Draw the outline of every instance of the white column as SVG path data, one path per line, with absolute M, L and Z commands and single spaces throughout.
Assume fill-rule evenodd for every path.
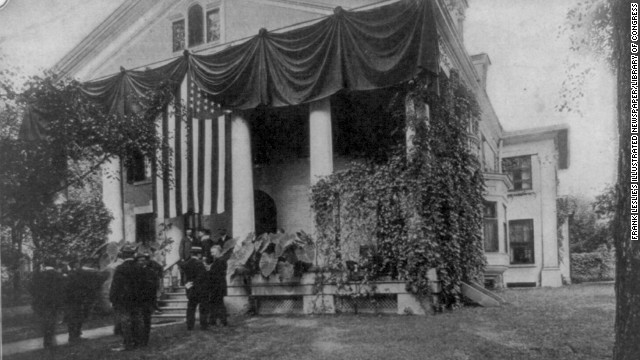
M 248 121 L 237 114 L 232 115 L 231 133 L 232 149 L 232 214 L 232 236 L 243 240 L 250 233 L 255 231 L 254 208 L 254 194 L 251 149 L 250 131 Z
M 332 139 L 331 116 L 331 107 L 329 97 L 309 104 L 310 116 L 309 114 L 310 144 L 310 184 L 313 185 L 318 181 L 320 177 L 329 175 L 333 173 L 333 152 Z
M 102 193 L 102 200 L 106 208 L 111 212 L 113 219 L 110 224 L 110 233 L 107 240 L 109 242 L 113 241 L 118 242 L 125 239 L 124 228 L 123 202 L 121 188 L 121 182 L 124 174 L 120 172 L 120 159 L 113 157 L 101 167 L 101 173 L 103 190 Z

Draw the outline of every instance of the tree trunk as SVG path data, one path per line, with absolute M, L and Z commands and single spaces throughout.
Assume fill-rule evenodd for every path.
M 636 241 L 630 241 L 630 223 L 631 217 L 630 201 L 631 191 L 630 172 L 631 166 L 630 161 L 631 137 L 630 120 L 630 83 L 631 53 L 630 22 L 631 0 L 609 0 L 612 7 L 614 55 L 617 72 L 617 109 L 619 140 L 618 167 L 618 178 L 616 192 L 616 214 L 614 220 L 613 228 L 616 251 L 616 309 L 614 359 L 640 359 L 640 244 Z

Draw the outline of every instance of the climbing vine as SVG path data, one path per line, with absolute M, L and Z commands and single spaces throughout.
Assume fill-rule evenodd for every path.
M 318 233 L 319 262 L 327 268 L 357 274 L 365 281 L 388 277 L 405 281 L 409 291 L 424 298 L 430 294 L 431 280 L 427 275 L 429 269 L 435 268 L 442 285 L 443 300 L 448 307 L 460 306 L 460 282 L 475 279 L 480 276 L 485 263 L 481 234 L 483 181 L 478 160 L 470 150 L 467 129 L 471 120 L 479 118 L 479 108 L 471 92 L 461 82 L 453 72 L 450 80 L 441 75 L 439 95 L 428 89 L 428 80 L 421 77 L 409 83 L 404 91 L 405 113 L 392 115 L 404 117 L 413 134 L 408 145 L 399 145 L 384 162 L 364 160 L 353 164 L 348 170 L 336 173 L 319 181 L 312 189 L 311 201 Z M 428 116 L 424 104 L 429 104 Z

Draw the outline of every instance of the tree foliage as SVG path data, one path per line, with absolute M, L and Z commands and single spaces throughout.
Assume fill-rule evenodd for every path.
M 583 59 L 588 58 L 603 62 L 612 72 L 614 68 L 612 31 L 613 31 L 610 0 L 581 0 L 571 7 L 567 13 L 565 24 L 560 27 L 560 35 L 568 36 L 570 43 L 570 49 L 581 60 L 567 60 L 566 67 L 566 77 L 562 84 L 562 88 L 556 110 L 560 112 L 575 112 L 582 114 L 580 110 L 584 96 L 583 90 L 586 80 L 596 71 L 592 63 Z
M 150 110 L 143 113 L 117 114 L 92 101 L 82 90 L 80 82 L 57 78 L 51 74 L 40 77 L 32 77 L 25 84 L 21 92 L 16 91 L 7 73 L 3 73 L 0 80 L 5 96 L 1 99 L 0 122 L 0 225 L 22 232 L 29 230 L 39 261 L 48 256 L 60 256 L 64 253 L 73 252 L 86 256 L 98 245 L 106 240 L 110 216 L 101 201 L 100 184 L 101 166 L 119 156 L 126 163 L 129 153 L 138 152 L 151 158 L 164 147 L 156 131 L 152 115 L 161 102 L 163 91 L 135 101 Z M 21 132 L 19 126 L 23 119 L 31 119 L 31 132 Z M 37 126 L 40 136 L 31 136 Z M 116 174 L 101 174 L 112 176 Z
M 435 268 L 442 285 L 446 304 L 454 307 L 460 305 L 460 282 L 478 278 L 485 264 L 481 235 L 481 206 L 484 186 L 477 158 L 470 151 L 467 132 L 469 121 L 479 116 L 479 109 L 472 94 L 453 73 L 451 80 L 440 76 L 441 96 L 427 90 L 426 78 L 414 81 L 404 93 L 407 110 L 407 125 L 416 131 L 408 149 L 402 146 L 389 155 L 386 161 L 366 161 L 354 163 L 349 170 L 336 173 L 318 182 L 312 189 L 312 205 L 314 212 L 321 260 L 330 268 L 341 271 L 357 267 L 365 279 L 372 280 L 385 276 L 404 280 L 412 293 L 422 296 L 430 295 L 431 279 L 427 276 L 429 269 Z M 424 104 L 429 104 L 431 116 L 427 119 Z

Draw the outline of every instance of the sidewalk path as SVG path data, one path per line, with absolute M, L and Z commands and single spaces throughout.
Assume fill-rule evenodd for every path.
M 6 344 L 2 344 L 2 357 L 14 354 L 36 350 L 43 349 L 43 340 L 41 336 L 40 338 L 30 339 Z M 82 338 L 93 339 L 109 336 L 113 336 L 113 326 L 106 326 L 106 327 L 84 330 L 82 332 Z M 62 345 L 68 344 L 68 334 L 64 333 L 56 336 L 56 341 L 59 346 Z M 154 328 L 161 327 L 167 325 L 176 324 L 176 322 L 171 323 L 155 324 L 151 326 Z

